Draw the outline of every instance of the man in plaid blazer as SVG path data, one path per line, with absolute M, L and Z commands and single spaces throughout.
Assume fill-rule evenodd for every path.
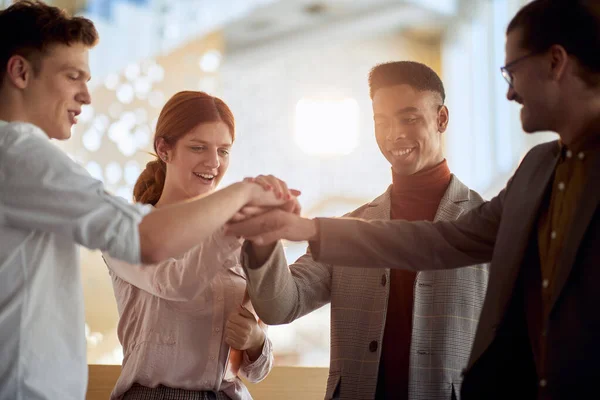
M 282 246 L 259 247 L 246 241 L 241 260 L 248 277 L 248 290 L 255 309 L 262 320 L 269 324 L 286 324 L 331 302 L 331 356 L 326 398 L 357 399 L 398 399 L 449 400 L 459 396 L 461 382 L 461 370 L 466 367 L 487 287 L 488 265 L 478 265 L 455 270 L 409 273 L 396 269 L 342 268 L 314 261 L 308 252 L 288 268 Z M 442 152 L 441 137 L 447 128 L 448 116 L 443 85 L 437 74 L 427 66 L 413 62 L 394 62 L 377 66 L 371 72 L 369 82 L 373 104 L 376 136 L 379 147 L 392 166 L 393 183 L 385 193 L 348 215 L 365 219 L 454 220 L 483 202 L 480 196 L 462 183 L 449 171 Z

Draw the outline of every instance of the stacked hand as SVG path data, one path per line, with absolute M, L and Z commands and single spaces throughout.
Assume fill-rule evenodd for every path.
M 301 193 L 293 189 L 288 189 L 286 183 L 271 175 L 267 176 L 262 175 L 255 178 L 248 178 L 244 181 L 257 184 L 256 197 L 232 218 L 227 227 L 228 234 L 243 237 L 253 242 L 255 250 L 259 250 L 257 246 L 265 246 L 263 254 L 270 254 L 269 245 L 280 239 L 286 239 L 294 241 L 310 240 L 316 238 L 316 222 L 303 218 L 299 216 L 301 209 L 296 197 Z M 283 203 L 273 203 L 273 198 L 283 200 Z
M 246 351 L 251 361 L 254 361 L 261 355 L 266 335 L 253 314 L 244 307 L 239 306 L 238 310 L 231 314 L 228 319 L 225 326 L 224 337 L 225 342 L 234 349 Z
M 297 190 L 288 188 L 286 183 L 279 179 L 271 175 L 267 176 L 260 175 L 255 178 L 245 178 L 244 182 L 252 184 L 252 192 L 250 202 L 232 218 L 231 222 L 238 222 L 274 209 L 279 209 L 299 215 L 301 210 L 300 206 L 296 198 L 302 193 Z

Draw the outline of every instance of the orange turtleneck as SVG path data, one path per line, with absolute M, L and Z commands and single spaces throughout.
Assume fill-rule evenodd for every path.
M 382 346 L 379 377 L 377 391 L 377 398 L 408 399 L 409 360 L 412 331 L 412 322 L 415 276 L 415 272 L 396 269 L 392 269 L 390 276 L 390 288 L 385 328 Z M 411 221 L 427 220 L 433 221 L 442 198 L 445 193 L 452 177 L 445 159 L 439 164 L 429 169 L 407 176 L 398 175 L 392 171 L 393 181 L 391 193 L 391 219 L 401 219 Z

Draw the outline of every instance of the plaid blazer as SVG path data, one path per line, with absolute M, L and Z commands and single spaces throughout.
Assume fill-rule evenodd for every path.
M 282 245 L 278 244 L 266 264 L 256 269 L 249 268 L 245 244 L 241 259 L 248 278 L 248 290 L 256 312 L 265 323 L 273 325 L 288 323 L 330 302 L 331 306 L 331 342 L 330 365 L 326 399 L 373 399 L 375 395 L 389 292 L 389 269 L 363 268 L 337 268 L 331 265 L 315 262 L 309 252 L 288 267 Z M 462 369 L 466 367 L 471 349 L 488 282 L 488 265 L 484 264 L 453 270 L 423 271 L 418 273 L 415 284 L 410 367 L 409 398 L 413 400 L 449 400 L 453 391 L 459 396 Z M 454 220 L 467 211 L 484 202 L 479 195 L 453 176 L 438 209 L 435 220 Z M 354 211 L 347 216 L 368 219 L 390 219 L 390 187 L 384 194 Z

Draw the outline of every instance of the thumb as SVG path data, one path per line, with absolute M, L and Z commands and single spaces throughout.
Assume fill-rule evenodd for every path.
M 243 316 L 242 317 L 256 321 L 256 318 L 254 314 L 245 307 L 244 306 L 240 306 L 239 315 Z

